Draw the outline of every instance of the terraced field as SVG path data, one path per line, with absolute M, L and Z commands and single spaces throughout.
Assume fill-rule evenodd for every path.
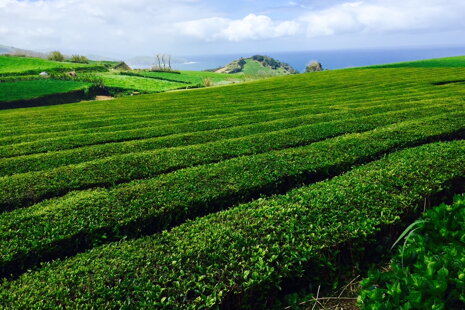
M 285 296 L 308 286 L 328 288 L 354 270 L 369 255 L 375 260 L 385 253 L 397 236 L 398 229 L 417 216 L 427 201 L 439 202 L 465 190 L 465 86 L 459 82 L 465 75 L 465 67 L 457 65 L 444 68 L 351 69 L 282 77 L 223 87 L 122 98 L 108 102 L 92 102 L 16 110 L 0 111 L 0 275 L 6 279 L 0 286 L 0 308 L 75 309 L 125 309 L 146 308 L 169 309 L 241 308 L 270 309 L 286 306 Z
M 115 88 L 123 90 L 127 90 L 136 91 L 147 93 L 160 92 L 177 89 L 184 88 L 187 86 L 183 83 L 172 81 L 160 80 L 144 78 L 145 77 L 123 75 L 112 73 L 100 73 L 96 75 L 102 79 L 104 85 L 110 88 Z
M 179 73 L 159 72 L 141 71 L 137 72 L 130 72 L 129 74 L 133 74 L 149 78 L 182 83 L 187 85 L 184 86 L 199 87 L 203 87 L 206 79 L 211 79 L 212 82 L 217 84 L 225 82 L 236 81 L 241 81 L 240 76 L 232 76 L 229 74 L 225 74 L 209 72 L 189 71 L 180 71 Z M 128 74 L 127 72 L 123 72 L 122 74 Z
M 53 94 L 60 94 L 67 93 L 78 90 L 83 90 L 90 87 L 91 83 L 69 81 L 51 80 L 41 79 L 39 80 L 35 80 L 15 82 L 0 83 L 0 102 L 6 102 L 29 99 L 37 98 Z
M 97 95 L 109 95 L 120 96 L 163 92 L 175 90 L 241 82 L 245 80 L 242 76 L 230 77 L 232 75 L 207 72 L 184 71 L 179 74 L 160 72 L 149 72 L 140 70 L 123 72 L 109 69 L 118 63 L 107 61 L 92 61 L 88 64 L 78 64 L 66 62 L 58 62 L 35 58 L 4 56 L 0 56 L 0 109 L 68 103 L 93 98 Z M 67 75 L 71 71 L 78 71 L 74 78 Z M 38 76 L 42 72 L 49 74 L 44 77 Z
M 0 76 L 17 75 L 33 74 L 37 74 L 43 71 L 57 71 L 59 72 L 69 70 L 84 70 L 91 71 L 102 70 L 103 66 L 95 65 L 80 64 L 64 62 L 56 62 L 38 58 L 20 57 L 16 57 L 0 56 Z

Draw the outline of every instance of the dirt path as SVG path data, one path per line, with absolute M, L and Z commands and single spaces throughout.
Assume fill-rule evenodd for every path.
M 97 101 L 103 101 L 112 100 L 116 98 L 109 96 L 96 96 L 95 99 Z

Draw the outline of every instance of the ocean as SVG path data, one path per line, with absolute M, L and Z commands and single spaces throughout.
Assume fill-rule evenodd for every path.
M 219 55 L 189 56 L 173 57 L 174 61 L 173 68 L 180 70 L 203 70 L 221 67 L 236 59 L 243 57 L 249 57 L 257 54 L 270 56 L 276 59 L 289 64 L 301 72 L 302 72 L 310 61 L 315 60 L 320 61 L 325 69 L 337 69 L 407 61 L 454 56 L 461 56 L 465 55 L 465 46 L 461 47 L 421 48 L 378 49 L 364 49 L 338 50 L 295 52 L 260 52 L 244 54 L 227 54 Z M 147 62 L 137 64 L 129 61 L 129 64 L 137 68 L 146 68 L 151 65 Z

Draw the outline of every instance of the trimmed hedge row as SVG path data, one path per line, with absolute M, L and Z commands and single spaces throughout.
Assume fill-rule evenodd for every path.
M 55 105 L 68 104 L 85 100 L 91 99 L 100 93 L 100 89 L 94 86 L 90 86 L 84 89 L 80 89 L 59 93 L 49 94 L 41 96 L 36 98 L 16 100 L 12 101 L 4 102 L 0 102 L 0 110 L 7 109 L 25 108 L 45 106 Z
M 173 96 L 169 93 L 155 96 L 147 96 L 127 97 L 111 103 L 113 104 L 97 103 L 91 103 L 92 106 L 90 110 L 87 104 L 83 104 L 78 107 L 73 107 L 67 114 L 57 110 L 52 116 L 48 113 L 38 113 L 42 110 L 35 111 L 24 116 L 31 119 L 27 124 L 28 128 L 32 124 L 37 125 L 35 129 L 57 123 L 67 126 L 70 122 L 95 120 L 102 121 L 102 119 L 111 118 L 117 115 L 122 117 L 137 114 L 137 116 L 144 115 L 153 115 L 164 118 L 168 116 L 172 118 L 187 117 L 198 114 L 209 115 L 217 113 L 221 114 L 235 112 L 248 112 L 256 110 L 268 110 L 274 107 L 281 109 L 284 108 L 295 108 L 305 106 L 318 106 L 332 105 L 337 101 L 317 100 L 313 95 L 312 100 L 308 100 L 308 94 L 301 98 L 294 97 L 280 98 L 282 100 L 276 100 L 273 93 L 269 94 L 262 94 L 261 98 L 270 96 L 266 99 L 275 99 L 261 101 L 260 104 L 251 104 L 257 101 L 257 97 L 247 97 L 247 101 L 236 101 L 236 98 L 229 98 L 217 92 L 204 96 L 199 95 L 186 97 L 180 93 Z M 6 117 L 5 122 L 0 123 L 3 130 L 3 125 L 10 126 L 14 125 L 20 127 L 24 127 L 24 119 L 20 120 L 15 119 L 8 122 Z M 163 100 L 162 104 L 158 103 L 162 97 L 180 97 L 175 99 L 179 99 L 179 101 L 169 101 Z M 108 110 L 111 105 L 112 109 Z M 25 113 L 17 113 L 21 115 Z
M 188 85 L 191 85 L 202 86 L 200 83 L 196 84 L 192 82 L 190 82 L 179 80 L 162 77 L 155 76 L 145 75 L 139 73 L 128 71 L 124 72 L 120 72 L 121 75 L 133 76 L 145 78 L 149 78 L 158 80 L 162 80 L 172 82 L 180 83 Z M 179 71 L 178 73 L 174 73 L 179 75 L 181 74 Z M 163 72 L 165 71 L 161 71 L 159 72 Z
M 212 120 L 202 120 L 185 122 L 171 124 L 166 122 L 154 127 L 146 127 L 121 131 L 111 132 L 91 133 L 74 135 L 22 143 L 0 146 L 0 157 L 6 158 L 11 157 L 53 151 L 57 151 L 91 145 L 140 139 L 164 136 L 186 132 L 203 131 L 237 126 L 238 122 L 241 118 L 244 124 L 257 122 L 257 118 L 260 119 L 266 118 L 263 113 L 255 114 L 249 114 L 245 113 L 240 116 L 228 118 L 216 118 Z M 331 109 L 324 110 L 324 108 L 318 109 L 314 108 L 314 113 L 322 113 L 334 111 Z M 270 117 L 275 119 L 283 117 L 280 113 L 275 113 Z M 292 114 L 299 115 L 294 110 Z
M 4 282 L 0 291 L 0 304 L 4 307 L 26 308 L 32 305 L 38 309 L 90 308 L 123 309 L 153 308 L 166 309 L 244 308 L 248 306 L 255 309 L 269 307 L 272 299 L 265 299 L 279 291 L 284 280 L 297 279 L 307 271 L 315 282 L 325 277 L 326 267 L 332 267 L 340 247 L 350 243 L 353 248 L 363 248 L 381 227 L 399 223 L 402 216 L 416 209 L 423 198 L 440 192 L 458 178 L 465 177 L 465 141 L 456 141 L 447 143 L 438 143 L 401 151 L 380 160 L 355 169 L 339 177 L 292 191 L 286 195 L 260 200 L 189 222 L 160 235 L 112 244 L 66 260 L 43 265 L 40 270 L 25 274 L 15 281 Z
M 291 105 L 283 103 L 263 106 L 261 105 L 252 109 L 249 108 L 245 111 L 236 111 L 226 106 L 219 108 L 216 106 L 215 110 L 202 109 L 191 115 L 183 115 L 186 113 L 175 113 L 161 114 L 154 111 L 145 112 L 137 111 L 126 115 L 122 115 L 118 118 L 105 116 L 100 116 L 98 120 L 90 121 L 83 119 L 79 115 L 79 121 L 73 120 L 69 120 L 62 124 L 51 125 L 49 121 L 40 122 L 39 125 L 35 125 L 33 120 L 29 122 L 25 123 L 10 125 L 6 125 L 5 130 L 1 130 L 0 135 L 4 137 L 0 139 L 0 144 L 5 144 L 31 141 L 35 139 L 41 139 L 50 138 L 89 132 L 104 131 L 113 131 L 138 128 L 152 124 L 166 124 L 167 120 L 171 124 L 175 123 L 200 120 L 205 120 L 209 118 L 221 118 L 250 113 L 273 113 L 288 112 L 301 110 L 302 113 L 311 113 L 316 111 L 315 104 L 301 103 Z M 350 109 L 367 107 L 378 105 L 399 105 L 407 102 L 400 100 L 389 100 L 385 98 L 381 101 L 376 101 L 370 100 L 370 104 L 364 103 L 350 103 Z M 347 103 L 335 102 L 327 102 L 317 106 L 331 111 L 349 109 Z M 407 103 L 412 105 L 411 99 Z M 441 101 L 445 101 L 441 98 L 437 99 Z M 417 103 L 419 98 L 416 98 Z
M 255 154 L 304 145 L 317 141 L 343 134 L 370 130 L 390 124 L 437 114 L 448 109 L 441 106 L 428 109 L 412 109 L 405 111 L 398 111 L 376 115 L 296 127 L 288 129 L 279 130 L 279 126 L 259 127 L 260 131 L 264 129 L 265 133 L 248 135 L 244 137 L 223 140 L 202 144 L 115 156 L 76 165 L 64 166 L 47 171 L 31 172 L 0 178 L 0 211 L 4 211 L 27 206 L 45 199 L 62 195 L 72 190 L 84 189 L 98 186 L 105 187 L 137 179 L 150 178 L 160 174 L 183 168 L 220 161 L 239 156 Z M 448 129 L 454 128 L 452 131 L 465 127 L 465 112 L 450 113 L 444 118 L 454 123 Z M 300 122 L 304 123 L 302 119 L 293 122 L 287 121 L 296 125 Z M 208 137 L 204 132 L 201 139 Z M 440 117 L 434 117 L 435 120 L 441 121 Z M 247 129 L 242 134 L 249 133 Z M 267 132 L 274 129 L 278 131 Z
M 100 243 L 157 232 L 194 217 L 219 210 L 257 197 L 261 194 L 279 193 L 296 186 L 332 176 L 348 170 L 354 165 L 371 160 L 393 150 L 445 138 L 465 137 L 464 113 L 452 113 L 425 119 L 401 123 L 359 134 L 350 134 L 316 143 L 303 147 L 238 158 L 218 163 L 181 170 L 152 179 L 129 183 L 108 190 L 100 189 L 71 193 L 60 199 L 45 201 L 31 207 L 0 214 L 0 269 L 2 273 L 19 272 L 43 260 L 76 252 Z
M 335 112 L 297 116 L 292 113 L 282 112 L 279 119 L 265 120 L 261 117 L 258 123 L 244 124 L 238 120 L 236 126 L 226 128 L 187 133 L 177 134 L 161 137 L 122 142 L 101 144 L 73 149 L 5 158 L 0 161 L 0 176 L 4 176 L 35 171 L 52 169 L 65 165 L 75 164 L 108 157 L 116 155 L 147 151 L 162 148 L 175 147 L 210 142 L 225 139 L 236 138 L 276 130 L 284 129 L 312 123 L 313 124 L 330 121 L 350 119 L 356 116 L 360 117 L 400 110 L 406 113 L 408 108 L 416 107 L 425 113 L 431 109 L 439 109 L 437 113 L 458 109 L 461 105 L 450 104 L 446 106 L 442 104 L 436 105 L 422 104 L 421 109 L 417 103 L 412 104 L 386 105 L 360 108 L 356 108 L 349 111 Z
M 296 77 L 291 80 L 282 78 L 273 79 L 273 83 L 260 82 L 240 85 L 240 87 L 222 87 L 220 91 L 210 89 L 195 91 L 195 95 L 180 93 L 170 93 L 154 96 L 146 96 L 126 98 L 108 103 L 86 103 L 67 107 L 66 112 L 59 109 L 36 109 L 27 113 L 14 113 L 2 114 L 2 123 L 7 122 L 16 129 L 20 129 L 26 124 L 37 124 L 41 126 L 47 126 L 56 121 L 66 125 L 67 122 L 78 120 L 83 121 L 90 118 L 94 120 L 136 112 L 141 113 L 151 113 L 158 116 L 168 113 L 177 113 L 186 117 L 195 110 L 195 113 L 214 108 L 228 109 L 240 106 L 251 109 L 266 105 L 278 103 L 282 106 L 305 104 L 319 105 L 328 103 L 328 97 L 332 98 L 331 102 L 360 103 L 376 100 L 380 101 L 394 99 L 398 102 L 416 100 L 423 98 L 432 98 L 451 97 L 455 95 L 453 91 L 430 86 L 426 80 L 431 79 L 430 75 L 419 74 L 414 82 L 410 76 L 404 76 L 402 72 L 395 74 L 395 80 L 386 80 L 392 72 L 385 72 L 366 70 L 371 72 L 362 74 L 350 72 L 350 83 L 346 74 L 339 72 L 332 73 L 331 80 L 324 74 L 319 77 Z M 460 72 L 441 71 L 441 76 L 447 76 L 451 78 Z M 289 89 L 293 90 L 293 96 L 289 97 Z M 418 73 L 409 71 L 411 75 Z M 321 91 L 320 87 L 324 87 L 325 91 Z M 359 90 L 356 93 L 350 90 Z
M 282 119 L 303 114 L 324 114 L 340 110 L 350 112 L 352 107 L 348 108 L 343 106 L 305 107 L 304 108 L 287 111 L 278 110 L 270 112 L 262 111 L 255 113 L 240 113 L 232 116 L 227 114 L 223 117 L 215 116 L 211 119 L 199 116 L 195 119 L 177 119 L 177 121 L 155 121 L 152 126 L 147 126 L 143 127 L 136 125 L 134 129 L 130 129 L 111 132 L 97 130 L 85 133 L 66 132 L 66 136 L 61 136 L 60 132 L 56 138 L 52 136 L 45 139 L 40 134 L 36 134 L 26 137 L 34 140 L 38 138 L 39 140 L 27 142 L 11 144 L 0 146 L 0 157 L 7 158 L 17 156 L 47 152 L 105 143 L 142 139 L 185 132 L 199 131 L 223 128 L 256 122 L 259 120 L 265 120 Z M 459 102 L 453 102 L 447 101 L 442 104 L 453 106 L 457 108 L 464 105 Z M 6 138 L 1 145 L 10 142 L 15 142 L 16 137 Z M 355 109 L 360 108 L 356 104 Z M 389 106 L 385 102 L 384 106 Z M 402 104 L 392 106 L 402 106 Z M 369 108 L 373 105 L 367 105 Z
M 85 121 L 50 127 L 51 132 L 44 132 L 35 126 L 29 126 L 19 125 L 9 133 L 7 129 L 1 133 L 4 137 L 0 139 L 0 145 L 5 145 L 15 143 L 19 143 L 77 135 L 86 133 L 109 132 L 114 132 L 126 130 L 137 129 L 143 127 L 153 127 L 156 125 L 166 125 L 168 121 L 169 124 L 190 123 L 201 120 L 227 119 L 246 115 L 249 116 L 255 115 L 263 117 L 270 116 L 269 120 L 305 114 L 315 114 L 342 111 L 351 111 L 355 112 L 361 109 L 384 106 L 387 108 L 402 107 L 406 105 L 412 106 L 416 105 L 430 104 L 430 101 L 412 103 L 412 102 L 391 103 L 389 102 L 374 102 L 350 105 L 350 108 L 342 104 L 322 105 L 317 108 L 310 105 L 303 105 L 290 109 L 285 108 L 282 105 L 271 108 L 260 109 L 248 112 L 226 113 L 228 111 L 223 111 L 219 114 L 207 115 L 201 114 L 189 118 L 177 116 L 176 118 L 167 119 L 163 116 L 157 115 L 155 121 L 153 114 L 140 116 L 139 112 L 127 116 L 123 119 L 119 118 L 107 120 L 101 120 L 89 122 Z M 458 102 L 445 101 L 441 100 L 444 104 L 459 105 Z M 435 105 L 440 102 L 434 102 Z
M 19 72 L 4 72 L 0 73 L 0 77 L 7 76 L 17 76 L 38 74 L 43 71 L 45 71 L 53 73 L 74 71 L 79 72 L 95 72 L 93 71 L 102 72 L 106 72 L 109 70 L 103 66 L 95 65 L 96 66 L 88 65 L 83 65 L 81 66 L 71 66 L 67 67 L 63 66 L 58 66 L 54 68 L 42 69 L 41 68 L 37 69 L 27 70 Z
M 89 123 L 82 124 L 84 129 L 80 129 L 43 133 L 37 133 L 21 135 L 16 135 L 0 138 L 0 145 L 10 145 L 31 142 L 41 142 L 52 141 L 55 139 L 66 139 L 85 134 L 122 134 L 126 132 L 148 128 L 166 127 L 168 125 L 176 125 L 180 126 L 184 125 L 184 130 L 188 132 L 191 131 L 186 126 L 190 124 L 195 132 L 195 126 L 192 125 L 198 122 L 220 122 L 218 121 L 230 122 L 236 120 L 235 126 L 239 126 L 243 122 L 247 124 L 260 121 L 267 121 L 286 118 L 297 117 L 309 114 L 317 114 L 334 113 L 336 109 L 326 108 L 323 107 L 319 110 L 315 108 L 301 108 L 297 109 L 280 109 L 276 110 L 272 109 L 266 111 L 231 113 L 225 115 L 197 116 L 190 118 L 163 119 L 159 119 L 151 115 L 145 120 L 119 119 L 117 125 L 103 126 L 95 128 Z

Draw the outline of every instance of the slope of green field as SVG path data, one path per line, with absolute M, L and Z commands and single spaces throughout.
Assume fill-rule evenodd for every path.
M 45 309 L 58 306 L 75 308 L 90 307 L 113 309 L 127 308 L 188 309 L 204 309 L 221 305 L 237 309 L 249 305 L 257 309 L 272 301 L 273 292 L 278 291 L 283 278 L 299 278 L 307 268 L 313 268 L 313 276 L 318 279 L 334 268 L 337 252 L 331 249 L 349 241 L 354 250 L 380 229 L 379 225 L 391 225 L 399 221 L 400 216 L 418 207 L 423 198 L 437 193 L 458 177 L 465 176 L 465 142 L 458 142 L 429 145 L 400 152 L 382 160 L 364 166 L 332 180 L 295 190 L 286 195 L 247 204 L 194 221 L 159 235 L 120 243 L 97 249 L 70 259 L 46 265 L 39 271 L 26 274 L 15 281 L 3 283 L 0 302 L 5 307 L 26 307 L 30 305 Z
M 248 59 L 245 64 L 243 70 L 243 74 L 256 76 L 265 75 L 269 75 L 273 76 L 287 74 L 284 70 L 280 68 L 276 70 L 271 69 L 273 68 L 263 66 L 261 63 Z
M 374 68 L 408 68 L 406 67 L 413 68 L 434 68 L 457 67 L 465 67 L 465 56 L 458 56 L 456 57 L 443 58 L 435 59 L 421 60 L 419 61 L 405 62 L 389 64 L 372 66 L 370 67 Z
M 101 67 L 93 65 L 82 64 L 78 64 L 66 62 L 56 62 L 38 58 L 20 57 L 0 56 L 0 75 L 7 75 L 14 74 L 12 75 L 39 73 L 43 71 L 52 71 L 50 72 L 58 71 L 82 69 L 86 69 L 90 70 L 101 69 Z
M 0 286 L 0 307 L 70 308 L 185 308 L 200 309 L 219 306 L 234 309 L 250 305 L 253 309 L 274 301 L 259 299 L 276 295 L 283 283 L 308 275 L 310 283 L 322 281 L 325 270 L 339 270 L 335 248 L 353 244 L 353 250 L 362 251 L 381 226 L 389 227 L 403 223 L 405 214 L 413 212 L 419 202 L 444 190 L 457 191 L 457 179 L 464 190 L 465 87 L 462 83 L 441 83 L 463 80 L 465 68 L 438 68 L 353 69 L 281 77 L 229 86 L 129 97 L 106 102 L 92 102 L 16 110 L 0 111 L 0 276 L 15 275 Z M 185 87 L 187 80 L 179 83 L 148 78 L 103 74 L 127 87 L 129 78 Z
M 67 81 L 44 79 L 37 80 L 14 82 L 0 83 L 0 102 L 7 102 L 37 98 L 47 95 L 65 93 L 71 92 L 72 91 L 85 89 L 91 86 L 91 84 L 81 82 Z
M 153 92 L 160 92 L 182 88 L 186 88 L 186 85 L 183 83 L 160 80 L 141 77 L 135 76 L 130 76 L 122 75 L 111 73 L 98 73 L 97 76 L 102 79 L 104 85 L 111 88 L 116 88 L 128 90 L 131 90 L 148 93 Z
M 204 86 L 204 80 L 207 78 L 211 79 L 215 83 L 227 81 L 234 81 L 238 79 L 228 74 L 223 74 L 210 72 L 190 71 L 181 71 L 180 74 L 163 72 L 153 72 L 141 71 L 136 73 L 141 76 L 158 79 L 171 81 L 175 81 L 188 84 L 191 86 Z

